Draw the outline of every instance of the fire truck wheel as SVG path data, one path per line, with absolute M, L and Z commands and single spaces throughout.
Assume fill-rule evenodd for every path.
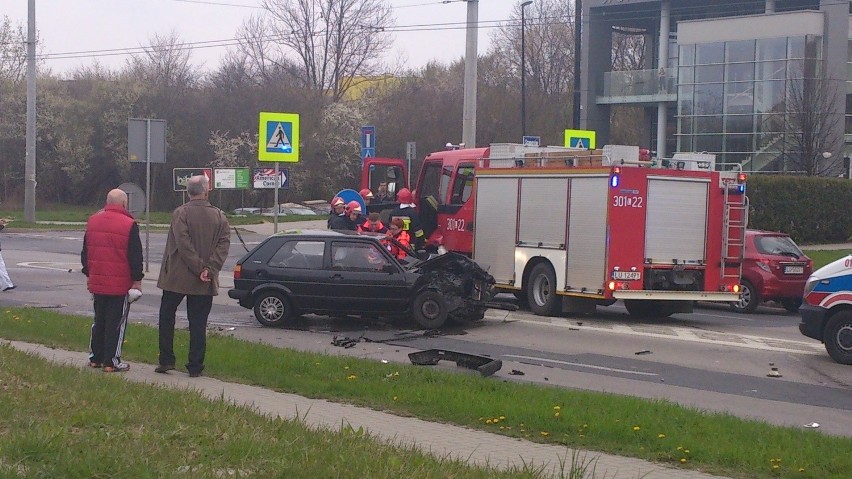
M 731 303 L 731 306 L 734 311 L 741 313 L 751 313 L 756 310 L 761 301 L 760 294 L 748 280 L 742 280 L 741 284 L 740 301 Z
M 653 317 L 662 318 L 670 316 L 673 313 L 668 305 L 661 301 L 647 300 L 625 300 L 624 303 L 625 307 L 630 315 L 641 318 L 649 318 Z
M 448 318 L 448 311 L 443 296 L 436 291 L 432 290 L 424 290 L 418 294 L 414 300 L 412 307 L 412 312 L 416 323 L 420 326 L 427 329 L 441 328 Z
M 527 298 L 530 309 L 534 314 L 544 316 L 555 316 L 560 312 L 561 306 L 561 302 L 559 297 L 556 293 L 557 284 L 555 274 L 552 267 L 546 263 L 539 263 L 532 270 L 529 276 L 527 288 Z
M 838 312 L 831 316 L 826 326 L 823 338 L 826 350 L 832 359 L 841 364 L 852 365 L 852 311 L 847 310 Z

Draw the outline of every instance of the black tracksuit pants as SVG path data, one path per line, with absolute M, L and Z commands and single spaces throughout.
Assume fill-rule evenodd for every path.
M 201 373 L 204 368 L 204 362 L 206 346 L 206 331 L 208 317 L 212 307 L 213 295 L 188 295 L 171 291 L 163 290 L 159 316 L 159 364 L 175 366 L 176 362 L 174 351 L 174 332 L 176 311 L 185 296 L 187 300 L 186 305 L 190 337 L 188 360 L 186 367 L 189 373 Z
M 126 295 L 118 296 L 94 294 L 94 318 L 90 338 L 90 361 L 105 366 L 117 367 L 120 363 L 121 350 L 124 337 L 129 309 L 129 303 Z

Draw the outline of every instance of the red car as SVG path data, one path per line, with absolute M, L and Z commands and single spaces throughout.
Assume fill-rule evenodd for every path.
M 778 301 L 787 311 L 796 312 L 801 304 L 805 284 L 813 269 L 813 261 L 805 255 L 792 239 L 785 233 L 754 230 L 747 230 L 745 238 L 745 249 L 743 262 L 740 301 L 730 304 L 736 312 L 751 313 L 764 301 Z

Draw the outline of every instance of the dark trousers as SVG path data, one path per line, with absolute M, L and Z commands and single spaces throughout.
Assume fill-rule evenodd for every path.
M 187 371 L 191 373 L 200 373 L 204 368 L 204 362 L 206 346 L 206 332 L 208 317 L 211 310 L 213 297 L 209 295 L 190 295 L 164 290 L 162 296 L 159 314 L 159 365 L 176 365 L 173 342 L 174 338 L 175 316 L 178 307 L 185 296 L 187 301 L 186 307 L 189 324 L 189 330 L 190 336 Z
M 90 338 L 90 362 L 116 367 L 120 363 L 121 349 L 124 337 L 129 309 L 129 303 L 126 295 L 118 296 L 94 294 L 94 318 Z

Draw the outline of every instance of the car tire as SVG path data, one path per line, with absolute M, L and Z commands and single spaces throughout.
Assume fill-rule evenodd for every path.
M 783 300 L 781 302 L 785 310 L 792 313 L 797 313 L 803 301 L 802 298 L 789 298 Z
M 254 303 L 254 314 L 259 323 L 265 326 L 272 327 L 281 327 L 288 323 L 293 314 L 293 309 L 291 303 L 282 293 L 275 291 L 263 291 L 256 296 Z
M 627 311 L 631 316 L 639 318 L 662 318 L 669 317 L 672 313 L 671 308 L 666 306 L 665 302 L 652 300 L 625 300 L 624 304 Z
M 557 316 L 561 311 L 561 299 L 556 293 L 557 286 L 555 273 L 549 263 L 539 263 L 532 269 L 526 286 L 527 294 L 527 301 L 530 309 L 534 314 L 542 316 Z
M 432 290 L 424 290 L 417 295 L 412 304 L 412 311 L 415 322 L 424 329 L 434 329 L 443 326 L 447 320 L 448 316 L 448 309 L 445 301 L 442 295 L 436 291 Z
M 831 316 L 825 328 L 823 340 L 827 351 L 831 358 L 838 363 L 848 365 L 852 365 L 852 311 L 848 310 L 838 312 Z
M 747 280 L 742 280 L 741 282 L 740 301 L 731 303 L 731 307 L 735 312 L 747 314 L 753 313 L 757 308 L 761 301 L 760 293 L 755 288 L 752 283 Z

